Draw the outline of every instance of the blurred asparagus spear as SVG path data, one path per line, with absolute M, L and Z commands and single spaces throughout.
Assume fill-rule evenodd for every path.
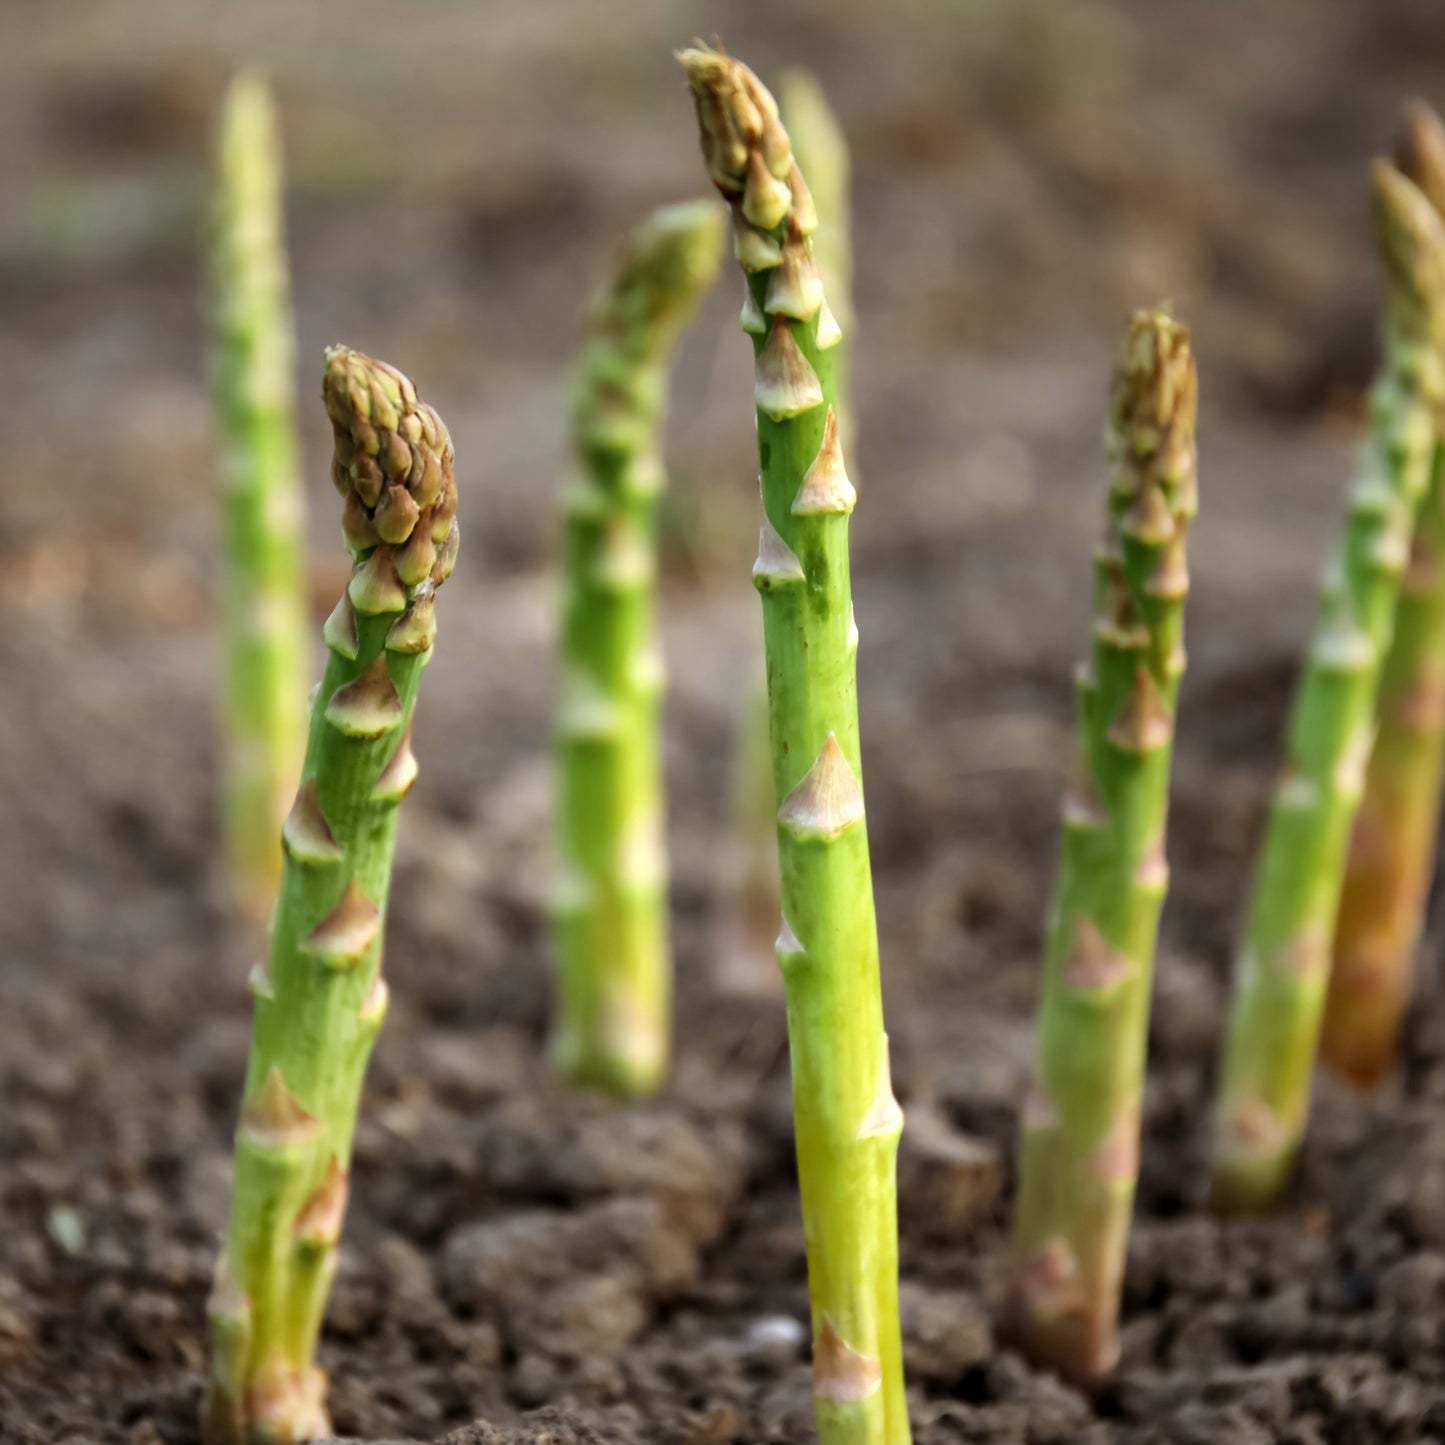
M 742 325 L 754 342 L 756 415 L 765 519 L 753 577 L 763 601 L 783 911 L 777 949 L 787 994 L 796 1138 L 813 1318 L 813 1393 L 822 1445 L 902 1445 L 910 1438 L 902 1370 L 897 1293 L 896 1157 L 903 1116 L 893 1096 L 882 1016 L 877 937 L 861 781 L 855 671 L 857 639 L 849 582 L 848 519 L 854 505 L 836 422 L 833 350 L 841 338 L 813 258 L 814 207 L 772 97 L 748 67 L 717 51 L 696 47 L 678 56 L 694 93 L 708 173 L 733 209 L 735 251 L 747 283 Z
M 670 355 L 677 338 L 716 275 L 722 254 L 723 217 L 714 201 L 668 206 L 647 217 L 630 236 L 613 275 L 593 298 L 572 397 L 571 437 L 577 476 L 566 492 L 565 584 L 562 627 L 563 691 L 557 729 L 561 882 L 554 905 L 558 1007 L 552 1048 L 558 1067 L 570 1080 L 626 1098 L 651 1093 L 666 1071 L 670 1039 L 671 975 L 658 714 L 664 676 L 655 627 L 656 509 L 664 479 L 659 440 Z
M 713 982 L 722 993 L 746 997 L 778 997 L 783 990 L 774 947 L 781 906 L 777 841 L 776 801 L 773 778 L 768 697 L 765 685 L 742 697 L 734 723 L 733 759 L 729 782 L 730 818 L 721 865 L 720 893 L 712 943 Z
M 298 779 L 305 739 L 306 655 L 304 497 L 298 475 L 293 393 L 293 345 L 283 233 L 279 135 L 269 94 L 258 78 L 242 75 L 230 87 L 219 124 L 210 265 L 214 398 L 224 459 L 223 528 L 223 843 L 231 893 L 245 915 L 264 920 L 274 904 L 281 867 L 279 831 Z
M 1184 542 L 1196 505 L 1196 376 L 1187 331 L 1164 310 L 1135 313 L 1115 371 L 1107 443 L 1112 472 L 1104 541 L 1097 554 L 1091 661 L 1079 672 L 1075 778 L 1063 809 L 1063 838 L 1037 1027 L 1038 1074 L 1023 1123 L 1013 1269 L 1000 1332 L 1033 1362 L 1085 1387 L 1112 1368 L 1118 1353 L 1117 1319 L 1139 1156 L 1139 1127 L 1157 927 L 1168 884 L 1165 837 L 1175 710 L 1184 665 L 1183 614 L 1188 585 Z
M 1294 702 L 1284 771 L 1275 791 L 1236 969 L 1215 1137 L 1211 1196 L 1214 1207 L 1224 1213 L 1260 1213 L 1274 1208 L 1289 1183 L 1305 1129 L 1349 839 L 1362 794 L 1374 734 L 1376 697 L 1415 526 L 1429 484 L 1442 382 L 1440 339 L 1445 316 L 1445 228 L 1424 195 L 1392 165 L 1377 160 L 1373 172 L 1374 217 L 1387 286 L 1383 362 L 1370 396 L 1370 422 L 1341 552 L 1326 574 L 1316 629 Z
M 720 987 L 729 992 L 764 995 L 780 988 L 772 943 L 780 910 L 775 814 L 769 753 L 766 687 L 745 703 L 735 726 L 736 741 L 731 781 L 732 813 L 715 948 L 716 973 Z M 853 326 L 851 236 L 850 160 L 846 139 L 817 79 L 807 70 L 793 69 L 782 75 L 779 109 L 800 169 L 807 177 L 820 227 L 813 235 L 815 264 L 843 336 L 832 349 L 836 415 L 845 446 L 851 451 L 857 437 L 845 368 Z
M 434 594 L 453 566 L 458 542 L 452 446 L 446 428 L 400 372 L 356 352 L 337 346 L 327 352 L 323 394 L 335 437 L 334 480 L 344 499 L 343 529 L 355 562 L 350 583 L 323 630 L 329 660 L 314 703 L 302 782 L 282 832 L 285 860 L 268 964 L 254 971 L 255 1027 L 238 1132 L 232 1216 L 209 1307 L 213 1374 L 202 1421 L 208 1445 L 284 1445 L 328 1434 L 324 1377 L 313 1363 L 347 1199 L 351 1148 L 365 1066 L 386 1008 L 387 989 L 381 973 L 382 938 L 400 802 L 417 776 L 409 735 L 419 681 L 434 638 Z
M 1336 927 L 1333 964 L 1321 1038 L 1321 1057 L 1339 1074 L 1362 1086 L 1376 1086 L 1394 1067 L 1399 1032 L 1410 995 L 1413 969 L 1435 862 L 1445 748 L 1445 446 L 1437 412 L 1430 483 L 1417 520 L 1396 609 L 1393 637 L 1380 679 L 1376 735 L 1353 833 Z M 1407 109 L 1396 146 L 1396 165 L 1445 217 L 1445 130 L 1429 107 L 1417 102 Z M 1430 332 L 1432 323 L 1422 317 L 1420 330 Z
M 782 75 L 779 96 L 781 117 L 792 142 L 794 156 L 802 173 L 806 176 L 820 226 L 814 235 L 814 257 L 822 284 L 842 336 L 833 350 L 835 409 L 844 442 L 851 452 L 856 443 L 855 418 L 852 403 L 849 360 L 854 329 L 851 178 L 851 160 L 846 136 L 816 76 L 804 69 L 791 69 Z

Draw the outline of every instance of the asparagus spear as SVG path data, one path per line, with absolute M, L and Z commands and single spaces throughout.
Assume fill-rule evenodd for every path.
M 761 994 L 779 989 L 779 976 L 773 956 L 774 931 L 780 908 L 774 799 L 769 755 L 767 686 L 761 684 L 755 697 L 746 701 L 737 726 L 732 785 L 733 815 L 717 949 L 719 982 L 730 991 Z M 815 76 L 798 68 L 782 75 L 779 109 L 799 167 L 808 177 L 820 228 L 813 235 L 815 264 L 843 336 L 832 349 L 836 414 L 845 446 L 851 451 L 856 437 L 845 368 L 853 322 L 851 245 L 850 160 L 846 139 Z
M 1396 609 L 1393 637 L 1380 679 L 1376 735 L 1353 833 L 1335 932 L 1333 964 L 1321 1038 L 1322 1058 L 1340 1075 L 1366 1087 L 1378 1084 L 1393 1067 L 1435 860 L 1445 749 L 1445 446 L 1437 414 L 1430 484 L 1418 517 Z M 1396 150 L 1396 163 L 1430 200 L 1437 213 L 1445 216 L 1445 130 L 1430 108 L 1418 103 L 1408 109 Z M 1430 332 L 1431 321 L 1421 318 L 1419 329 Z
M 795 1126 L 813 1318 L 815 1411 L 822 1445 L 909 1441 L 897 1303 L 896 1155 L 903 1117 L 892 1093 L 882 1012 L 877 939 L 861 780 L 855 673 L 857 638 L 851 602 L 847 530 L 856 495 L 846 473 L 836 419 L 833 351 L 842 335 L 826 301 L 811 247 L 817 216 L 773 98 L 749 69 L 721 52 L 696 47 L 678 55 L 695 97 L 707 172 L 732 207 L 735 249 L 747 283 L 742 325 L 754 342 L 756 415 L 765 519 L 753 575 L 763 606 L 783 908 L 777 952 L 784 975 L 792 1059 Z
M 329 658 L 313 707 L 302 782 L 282 832 L 285 860 L 268 964 L 254 970 L 255 1028 L 237 1139 L 232 1217 L 209 1308 L 214 1363 L 203 1423 L 208 1445 L 284 1445 L 326 1434 L 325 1377 L 313 1362 L 347 1198 L 349 1159 L 365 1065 L 386 1008 L 387 988 L 381 974 L 382 935 L 400 802 L 417 776 L 409 735 L 420 674 L 432 651 L 435 591 L 453 567 L 458 541 L 452 447 L 446 428 L 402 374 L 355 351 L 335 346 L 327 351 L 323 394 L 335 437 L 333 479 L 344 500 L 343 529 L 355 562 L 349 585 L 323 629 Z
M 559 825 L 562 878 L 555 905 L 558 1010 L 552 1052 L 560 1070 L 574 1081 L 629 1098 L 652 1092 L 666 1070 L 670 1035 L 671 978 L 658 718 L 663 672 L 655 633 L 656 507 L 663 480 L 659 443 L 669 356 L 678 336 L 716 275 L 722 251 L 722 219 L 715 201 L 665 207 L 644 220 L 631 235 L 614 274 L 593 298 L 572 400 L 571 437 L 577 476 L 566 492 L 565 588 L 562 625 L 563 693 L 558 723 Z
M 1374 215 L 1387 284 L 1383 363 L 1371 393 L 1370 422 L 1341 554 L 1326 573 L 1316 631 L 1295 697 L 1284 773 L 1276 787 L 1235 976 L 1214 1145 L 1212 1203 L 1223 1213 L 1259 1213 L 1273 1208 L 1289 1182 L 1306 1125 L 1311 1074 L 1316 1054 L 1349 837 L 1361 796 L 1373 737 L 1376 694 L 1416 520 L 1428 486 L 1442 382 L 1439 349 L 1445 297 L 1445 227 L 1419 189 L 1385 161 L 1374 163 Z
M 1174 717 L 1184 662 L 1181 625 L 1188 586 L 1184 540 L 1196 506 L 1196 377 L 1187 331 L 1164 310 L 1135 313 L 1114 374 L 1107 446 L 1112 472 L 1104 543 L 1097 554 L 1091 662 L 1079 671 L 1075 777 L 1063 808 L 1063 838 L 1039 1012 L 1037 1080 L 1023 1119 L 1014 1260 L 1001 1332 L 1034 1362 L 1080 1385 L 1090 1384 L 1115 1364 L 1121 1284 L 1138 1164 L 1139 1126 L 1156 934 L 1168 882 L 1165 835 Z
M 776 821 L 777 805 L 773 783 L 768 696 L 765 680 L 743 699 L 734 726 L 735 737 L 730 780 L 730 825 L 722 861 L 721 893 L 713 949 L 714 981 L 722 993 L 754 997 L 781 997 L 782 983 L 774 947 L 781 906 Z
M 279 831 L 299 775 L 305 734 L 304 499 L 298 476 L 293 399 L 293 347 L 283 235 L 279 138 L 269 93 L 259 79 L 242 75 L 232 84 L 223 108 L 218 137 L 210 270 L 215 405 L 224 454 L 223 543 L 223 841 L 231 891 L 242 912 L 263 919 L 274 904 L 281 866 Z

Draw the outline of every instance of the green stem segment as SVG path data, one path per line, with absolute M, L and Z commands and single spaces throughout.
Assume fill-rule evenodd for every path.
M 1418 517 L 1395 616 L 1393 637 L 1380 680 L 1376 735 L 1353 833 L 1335 932 L 1333 964 L 1321 1038 L 1321 1057 L 1340 1075 L 1363 1087 L 1377 1086 L 1394 1068 L 1399 1032 L 1410 995 L 1413 970 L 1435 858 L 1445 756 L 1445 445 L 1441 419 L 1437 416 L 1431 483 Z M 1400 171 L 1420 188 L 1440 216 L 1445 214 L 1445 130 L 1430 108 L 1418 103 L 1409 108 L 1395 155 Z
M 659 725 L 663 672 L 656 631 L 657 503 L 664 481 L 659 441 L 671 349 L 716 274 L 722 252 L 722 218 L 715 202 L 696 202 L 659 209 L 632 232 L 612 279 L 593 298 L 572 397 L 571 437 L 576 473 L 564 496 L 566 527 L 562 646 L 562 694 L 557 731 L 561 881 L 554 904 L 558 1009 L 552 1050 L 559 1069 L 571 1080 L 627 1098 L 648 1094 L 661 1082 L 670 1052 L 671 986 Z
M 1369 429 L 1341 552 L 1326 574 L 1316 630 L 1294 701 L 1284 770 L 1274 795 L 1236 970 L 1215 1137 L 1211 1199 L 1223 1213 L 1263 1213 L 1276 1206 L 1290 1181 L 1305 1129 L 1349 839 L 1361 798 L 1374 734 L 1376 697 L 1419 510 L 1429 486 L 1436 416 L 1442 393 L 1440 338 L 1445 281 L 1445 229 L 1423 194 L 1393 167 L 1378 160 L 1373 173 L 1374 213 L 1388 287 L 1383 363 L 1371 392 Z
M 755 697 L 746 699 L 738 717 L 732 784 L 732 816 L 716 950 L 717 980 L 724 991 L 758 995 L 774 994 L 781 986 L 772 948 L 780 905 L 766 687 L 761 684 Z M 831 348 L 836 414 L 846 449 L 851 453 L 856 437 L 847 373 L 853 319 L 852 292 L 850 158 L 846 139 L 816 77 L 802 69 L 785 72 L 780 86 L 780 111 L 799 169 L 806 174 L 820 226 L 812 237 L 816 267 L 843 337 Z
M 285 860 L 268 964 L 254 970 L 255 1028 L 237 1142 L 232 1217 L 209 1308 L 214 1366 L 203 1422 L 208 1445 L 286 1445 L 329 1433 L 324 1405 L 325 1379 L 313 1361 L 346 1203 L 351 1148 L 365 1066 L 386 1009 L 387 989 L 381 975 L 382 940 L 399 806 L 417 775 L 409 734 L 421 671 L 432 653 L 434 593 L 453 567 L 458 541 L 451 441 L 444 425 L 400 372 L 339 346 L 327 351 L 324 395 L 335 436 L 334 480 L 344 499 L 343 528 L 356 564 L 347 590 L 325 626 L 328 664 L 315 699 L 301 785 L 282 831 Z
M 1196 509 L 1196 378 L 1187 331 L 1163 311 L 1141 311 L 1133 319 L 1114 376 L 1108 443 L 1112 474 L 1105 539 L 1097 554 L 1091 661 L 1079 671 L 1075 777 L 1064 805 L 1062 845 L 1038 1022 L 1036 1081 L 1023 1117 L 1014 1261 L 1000 1332 L 1036 1364 L 1086 1386 L 1111 1369 L 1118 1355 L 1117 1320 L 1139 1156 L 1139 1130 L 1156 936 L 1168 882 L 1165 834 L 1177 694 L 1185 663 L 1181 631 L 1187 590 L 1186 533 Z
M 742 324 L 754 339 L 757 424 L 765 520 L 753 575 L 763 606 L 783 910 L 777 949 L 787 996 L 796 1138 L 813 1318 L 815 1411 L 822 1445 L 903 1445 L 910 1437 L 902 1369 L 897 1296 L 896 1156 L 903 1120 L 892 1091 L 882 1013 L 877 935 L 862 795 L 855 669 L 857 641 L 849 578 L 848 520 L 856 498 L 845 469 L 834 409 L 833 351 L 842 335 L 827 305 L 812 250 L 815 211 L 772 97 L 749 69 L 724 54 L 692 48 L 679 56 L 695 96 L 708 174 L 733 208 L 735 250 L 748 282 Z
M 279 830 L 300 772 L 305 733 L 306 684 L 304 499 L 298 476 L 293 393 L 293 343 L 283 236 L 279 139 L 270 98 L 262 82 L 246 75 L 235 80 L 225 101 L 218 134 L 210 271 L 215 406 L 223 452 L 223 843 L 233 897 L 244 914 L 264 919 L 274 905 L 281 869 Z

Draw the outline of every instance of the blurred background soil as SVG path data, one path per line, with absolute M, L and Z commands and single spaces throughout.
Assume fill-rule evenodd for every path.
M 718 998 L 709 965 L 735 723 L 760 674 L 749 355 L 735 324 L 739 285 L 728 275 L 684 345 L 671 407 L 664 599 L 680 1061 L 668 1096 L 633 1115 L 557 1093 L 543 1073 L 551 697 L 563 381 L 583 300 L 627 226 L 653 204 L 703 193 L 690 106 L 669 52 L 715 30 L 766 78 L 797 62 L 817 70 L 854 143 L 858 326 L 855 574 L 869 815 L 898 1091 L 910 1117 L 902 1161 L 905 1327 L 919 1441 L 1367 1442 L 1445 1440 L 1445 1026 L 1431 966 L 1400 1087 L 1371 1105 L 1326 1089 L 1298 1205 L 1279 1224 L 1218 1229 L 1199 1213 L 1199 1159 L 1228 953 L 1320 562 L 1335 531 L 1376 342 L 1365 168 L 1410 93 L 1445 102 L 1445 23 L 1434 0 L 909 0 L 905 3 L 342 3 L 0 0 L 0 392 L 5 404 L 0 531 L 0 1440 L 192 1445 L 203 1358 L 202 1298 L 228 1201 L 229 1142 L 248 1031 L 245 952 L 228 939 L 215 867 L 215 469 L 207 402 L 197 249 L 211 115 L 234 67 L 254 62 L 274 80 L 285 120 L 303 397 L 317 394 L 322 346 L 339 339 L 402 366 L 448 421 L 457 447 L 464 541 L 416 729 L 422 776 L 405 810 L 386 966 L 394 1001 L 369 1082 L 347 1238 L 325 1347 L 339 1432 L 375 1439 L 742 1442 L 810 1439 L 802 1243 L 791 1171 L 785 1040 L 778 1002 Z M 1120 1376 L 1091 1402 L 1033 1376 L 991 1344 L 1022 1073 L 1103 476 L 1099 439 L 1112 349 L 1130 307 L 1169 297 L 1194 330 L 1201 371 L 1201 514 L 1191 544 L 1194 575 L 1141 1199 Z M 320 405 L 303 408 L 317 624 L 345 579 Z

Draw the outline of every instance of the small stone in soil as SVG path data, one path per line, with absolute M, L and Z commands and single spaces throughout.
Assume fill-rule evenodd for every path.
M 749 1361 L 769 1369 L 780 1369 L 794 1362 L 807 1344 L 808 1330 L 804 1324 L 790 1316 L 773 1315 L 760 1318 L 749 1327 L 743 1342 L 743 1353 Z

